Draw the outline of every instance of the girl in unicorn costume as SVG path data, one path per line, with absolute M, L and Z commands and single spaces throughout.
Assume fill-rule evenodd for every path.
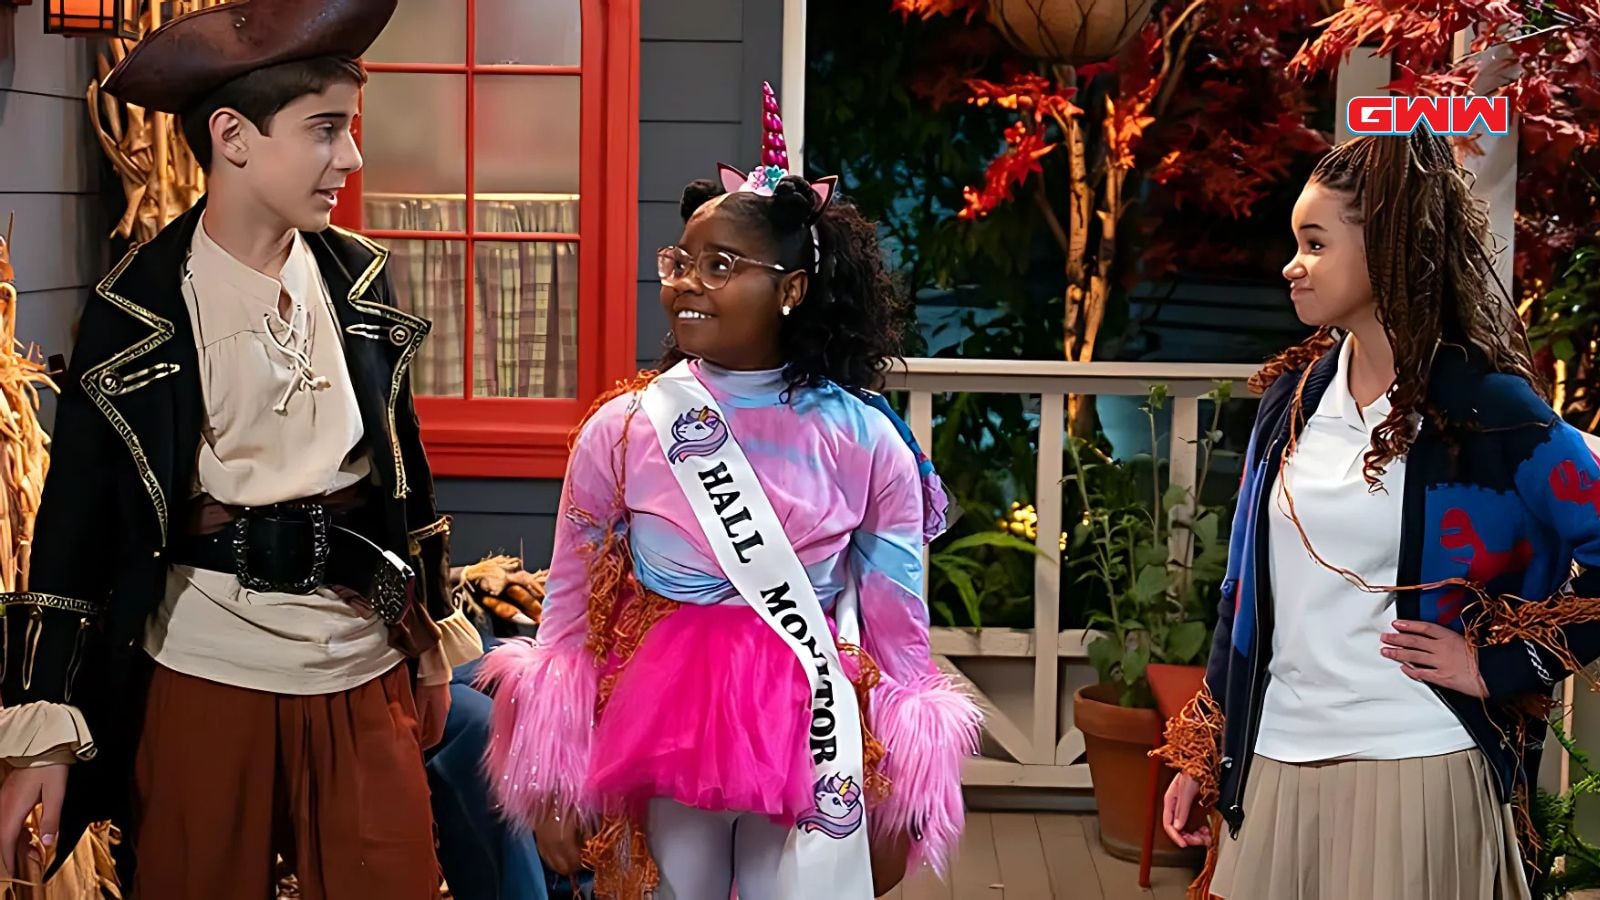
M 598 403 L 575 440 L 564 489 L 539 638 L 505 645 L 485 659 L 483 680 L 496 692 L 489 770 L 507 815 L 530 821 L 547 862 L 558 870 L 593 867 L 599 896 L 719 900 L 736 884 L 742 900 L 864 900 L 889 889 L 914 865 L 942 871 L 964 823 L 959 764 L 977 749 L 980 713 L 930 659 L 922 548 L 945 528 L 946 496 L 931 466 L 881 397 L 869 391 L 897 351 L 898 303 L 880 255 L 874 226 L 835 194 L 836 178 L 809 183 L 789 173 L 777 102 L 767 86 L 762 165 L 749 175 L 722 165 L 720 183 L 695 181 L 683 192 L 683 236 L 657 254 L 662 300 L 673 330 L 661 374 L 645 373 Z

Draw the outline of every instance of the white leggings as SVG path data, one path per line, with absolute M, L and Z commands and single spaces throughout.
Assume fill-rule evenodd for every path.
M 776 895 L 778 868 L 789 831 L 760 814 L 700 811 L 663 798 L 650 801 L 648 815 L 649 844 L 662 877 L 657 900 L 722 900 L 729 897 L 737 879 L 740 900 L 768 900 Z

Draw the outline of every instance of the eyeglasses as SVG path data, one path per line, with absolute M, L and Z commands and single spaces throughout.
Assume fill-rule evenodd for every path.
M 659 277 L 662 283 L 668 285 L 686 278 L 692 269 L 706 290 L 717 290 L 727 285 L 740 265 L 747 265 L 778 273 L 788 273 L 787 269 L 781 266 L 756 260 L 719 250 L 705 250 L 695 257 L 675 245 L 669 245 L 660 249 L 656 255 Z

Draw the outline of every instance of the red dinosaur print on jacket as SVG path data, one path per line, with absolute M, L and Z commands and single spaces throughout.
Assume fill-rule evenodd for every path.
M 1495 551 L 1488 548 L 1465 509 L 1457 507 L 1446 511 L 1441 521 L 1441 544 L 1448 550 L 1469 549 L 1470 557 L 1452 556 L 1452 561 L 1467 566 L 1466 579 L 1479 584 L 1484 584 L 1509 571 L 1526 569 L 1533 559 L 1533 547 L 1530 541 L 1523 539 L 1517 541 L 1509 551 Z M 1438 622 L 1449 623 L 1459 615 L 1469 597 L 1469 592 L 1463 588 L 1452 589 L 1440 602 Z
M 1600 514 L 1600 483 L 1590 479 L 1588 473 L 1579 470 L 1575 461 L 1569 459 L 1561 462 L 1550 471 L 1549 482 L 1553 495 L 1559 500 L 1592 506 Z

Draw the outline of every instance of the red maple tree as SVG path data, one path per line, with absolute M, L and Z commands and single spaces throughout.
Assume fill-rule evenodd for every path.
M 1392 58 L 1399 76 L 1390 88 L 1409 95 L 1456 95 L 1487 90 L 1507 96 L 1518 117 L 1519 148 L 1514 266 L 1516 295 L 1535 339 L 1538 360 L 1553 383 L 1557 408 L 1592 431 L 1600 422 L 1600 318 L 1584 307 L 1600 287 L 1600 267 L 1590 262 L 1600 244 L 1600 6 L 1599 0 L 1353 0 L 1328 20 L 1326 30 L 1297 54 L 1290 67 L 1298 75 L 1330 72 L 1355 47 L 1374 44 Z M 1456 36 L 1471 27 L 1470 45 L 1462 47 Z
M 1111 291 L 1139 277 L 1162 278 L 1179 269 L 1225 270 L 1230 266 L 1261 266 L 1261 247 L 1230 239 L 1214 220 L 1249 218 L 1264 197 L 1327 146 L 1327 137 L 1307 124 L 1313 110 L 1308 84 L 1288 74 L 1287 62 L 1325 12 L 1321 0 L 1173 0 L 1163 3 L 1116 58 L 1076 67 L 1042 62 L 1017 67 L 999 82 L 965 77 L 954 91 L 948 73 L 931 81 L 941 88 L 935 102 L 957 98 L 1013 116 L 1002 150 L 988 166 L 980 183 L 966 189 L 962 219 L 980 219 L 1001 205 L 1023 197 L 1037 204 L 1066 258 L 1067 282 L 1064 353 L 1071 360 L 1091 359 Z M 986 0 L 890 0 L 904 16 L 960 15 L 970 21 L 983 11 Z M 1117 242 L 1120 223 L 1128 209 L 1138 209 L 1130 225 L 1142 238 L 1138 258 L 1121 259 Z M 1046 183 L 1048 159 L 1067 177 Z M 1146 178 L 1162 190 L 1141 193 L 1135 186 Z

